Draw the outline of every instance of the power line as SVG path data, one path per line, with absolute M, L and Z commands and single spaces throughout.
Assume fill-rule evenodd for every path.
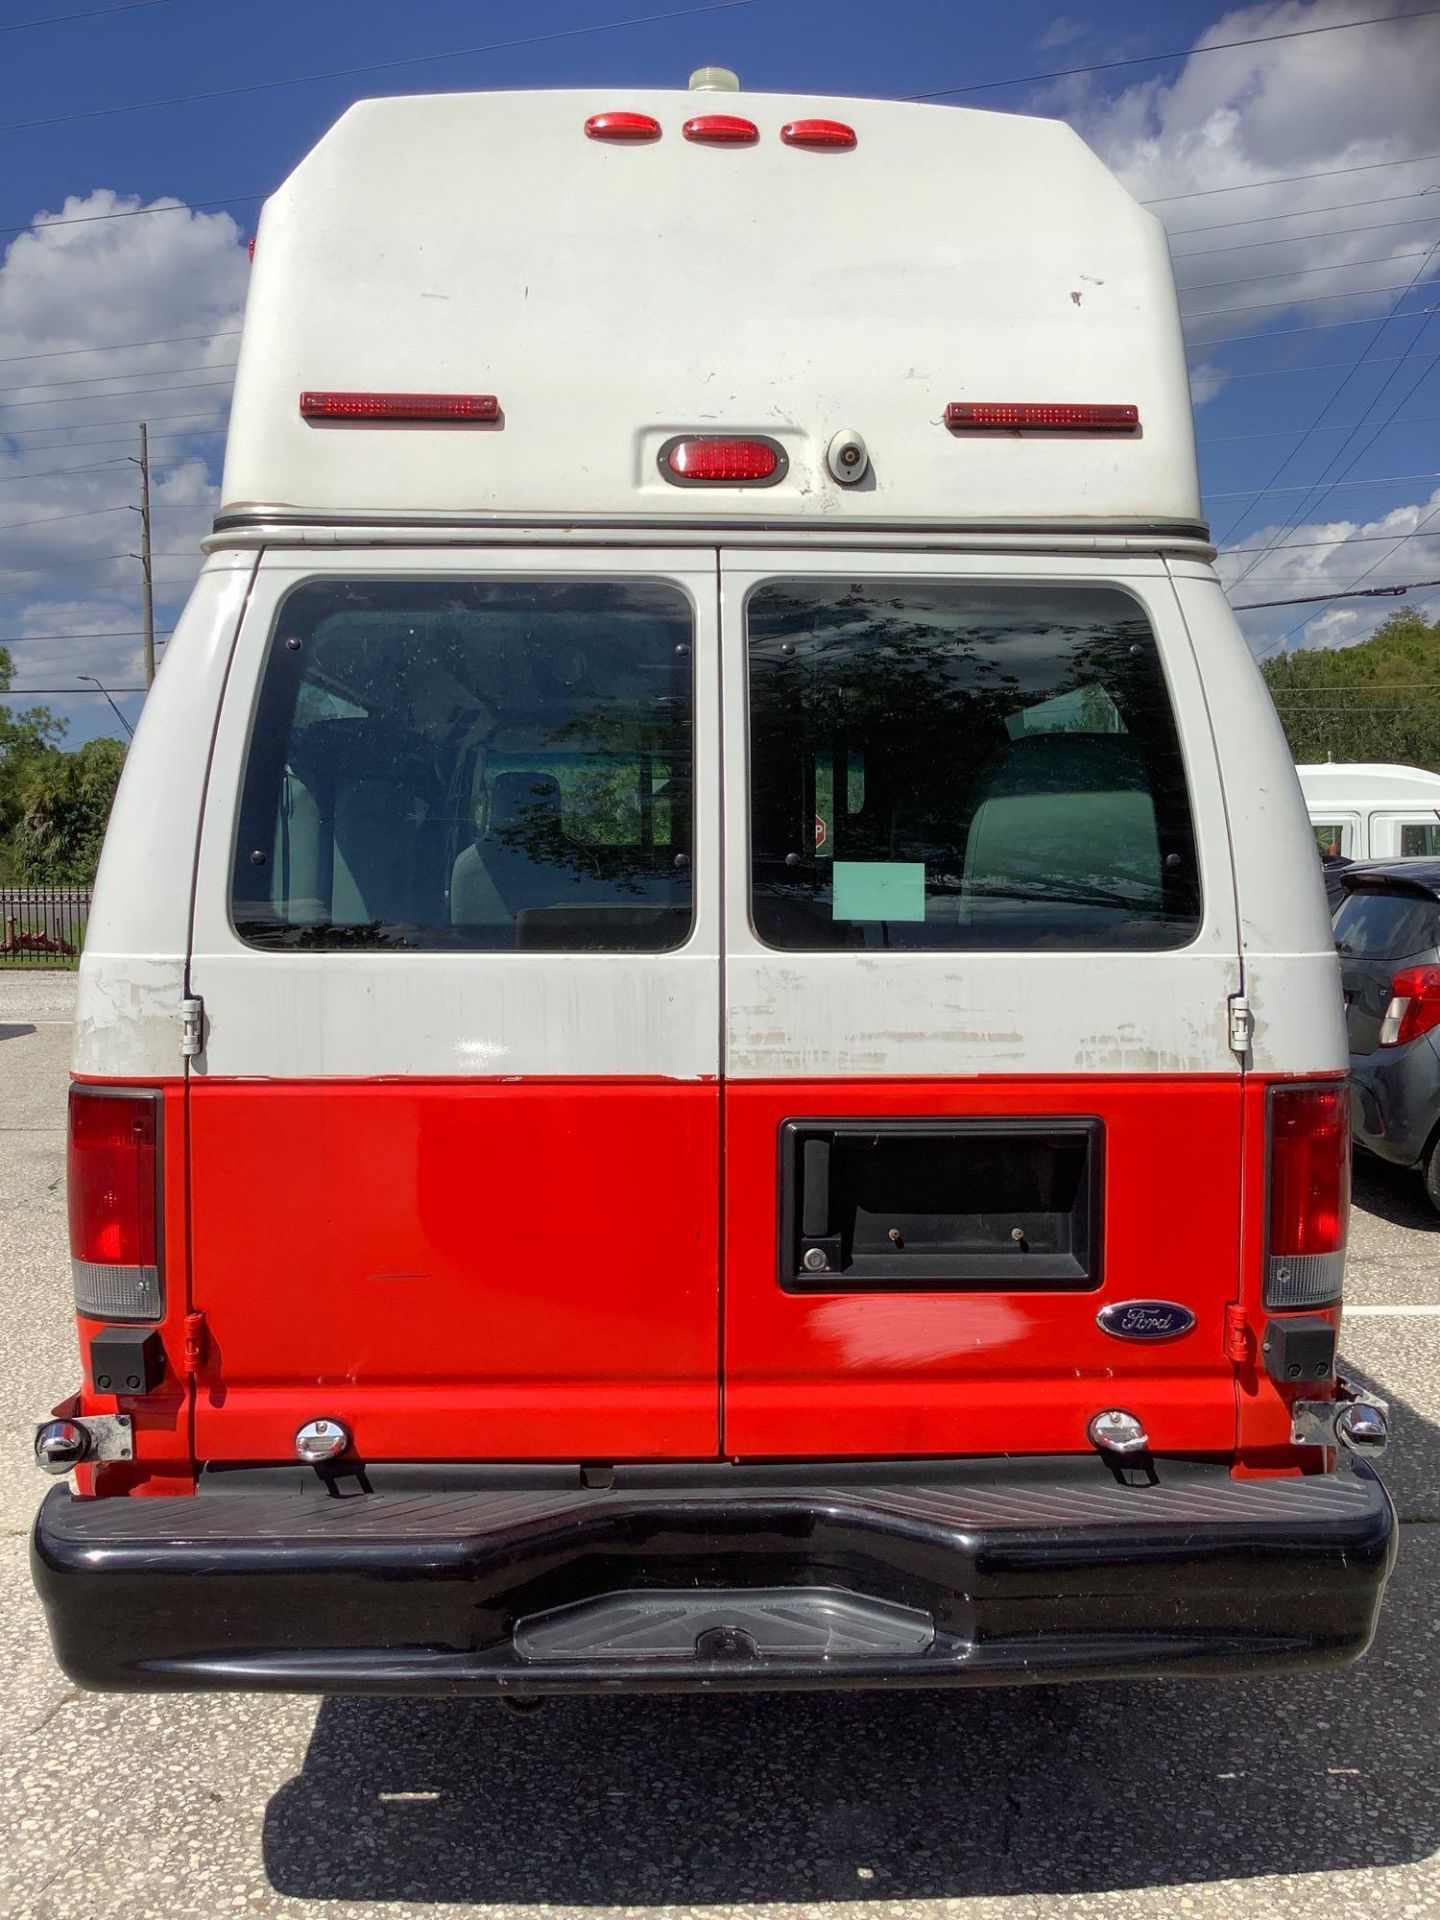
M 123 696 L 142 694 L 146 691 L 143 687 L 123 687 L 103 688 L 59 686 L 55 687 L 31 687 L 0 690 L 0 698 L 10 698 L 33 697 L 38 695 L 55 696 L 61 695 L 112 694 Z
M 118 0 L 118 3 L 105 7 L 90 8 L 67 14 L 57 15 L 0 25 L 0 33 L 46 27 L 71 21 L 95 18 L 162 5 L 172 4 L 172 0 Z
M 1392 205 L 1400 200 L 1425 197 L 1440 190 L 1440 185 L 1432 185 L 1412 192 L 1379 196 L 1374 199 L 1340 203 L 1330 203 L 1322 207 L 1297 209 L 1263 216 L 1255 216 L 1203 226 L 1167 230 L 1171 240 L 1195 234 L 1227 230 L 1239 227 L 1285 220 L 1296 220 L 1330 212 L 1351 210 L 1380 205 Z M 129 217 L 104 214 L 93 218 Z M 18 231 L 22 229 L 8 229 L 3 231 Z
M 140 629 L 130 630 L 107 630 L 86 634 L 64 634 L 44 633 L 25 635 L 0 636 L 0 645 L 31 645 L 41 641 L 53 640 L 70 643 L 144 637 Z M 170 635 L 175 630 L 157 629 L 157 637 Z
M 1416 481 L 1440 480 L 1440 470 L 1393 476 L 1374 476 L 1346 482 L 1351 487 L 1375 485 L 1406 484 Z M 1255 491 L 1255 497 L 1283 493 L 1298 493 L 1307 494 L 1315 490 L 1318 482 L 1312 481 L 1303 485 L 1264 488 Z M 1211 492 L 1206 497 L 1212 500 L 1247 497 L 1252 493 L 1252 489 L 1242 488 L 1228 492 Z
M 282 88 L 364 76 L 373 73 L 447 61 L 601 34 L 622 29 L 733 10 L 758 4 L 761 0 L 705 0 L 704 4 L 601 23 L 551 31 L 487 43 L 298 76 L 287 77 L 154 100 L 119 104 L 1 125 L 0 133 L 31 130 L 134 112 L 249 95 Z
M 1197 442 L 1200 448 L 1270 437 L 1275 437 L 1305 431 L 1299 425 L 1280 429 L 1266 430 L 1254 433 L 1218 436 Z M 1403 423 L 1408 427 L 1440 422 L 1440 415 L 1420 417 Z M 1354 430 L 1338 424 L 1333 426 L 1312 428 L 1316 432 L 1344 432 Z M 1430 355 L 1425 359 L 1432 360 L 1440 356 Z
M 1232 611 L 1237 612 L 1301 604 L 1328 603 L 1338 599 L 1361 597 L 1387 597 L 1402 596 L 1413 590 L 1420 590 L 1440 585 L 1440 579 L 1361 589 L 1355 588 L 1326 595 L 1322 594 L 1250 603 L 1232 603 Z
M 45 399 L 22 402 L 7 401 L 0 405 L 0 412 L 10 412 L 24 408 L 48 406 L 100 404 L 109 399 L 131 398 L 233 387 L 233 380 L 219 380 L 188 383 L 178 387 L 168 386 L 125 390 L 115 394 L 74 396 L 64 399 Z
M 82 512 L 43 516 L 20 522 L 0 524 L 0 533 L 97 517 L 111 513 L 129 510 L 128 503 L 118 503 L 114 505 L 93 509 Z
M 47 425 L 16 429 L 0 426 L 0 439 L 26 437 L 35 434 L 48 434 L 139 425 L 137 417 L 132 419 L 97 421 L 78 423 L 51 423 Z M 150 420 L 171 421 L 208 421 L 214 417 L 213 410 L 207 413 L 174 415 L 152 413 L 147 416 Z M 106 396 L 93 396 L 97 404 L 102 403 Z M 118 395 L 114 398 L 143 397 L 128 395 Z M 55 442 L 54 446 L 64 446 L 64 442 Z
M 1308 242 L 1392 229 L 1407 228 L 1440 220 L 1440 204 L 1437 211 L 1427 215 L 1414 215 L 1400 220 L 1372 223 L 1291 236 L 1271 236 L 1264 239 L 1172 253 L 1172 261 L 1177 264 L 1190 258 L 1203 257 L 1243 250 L 1266 249 L 1303 244 Z M 1374 262 L 1340 261 L 1335 266 L 1369 264 Z M 1381 257 L 1387 260 L 1406 256 L 1391 255 Z
M 1194 344 L 1197 351 L 1207 353 L 1232 344 L 1254 341 L 1262 342 L 1294 335 L 1375 325 L 1382 327 L 1392 321 L 1402 321 L 1413 318 L 1427 318 L 1437 310 L 1433 306 L 1400 311 L 1398 301 L 1395 309 L 1387 316 L 1369 315 L 1342 322 L 1313 323 L 1297 327 L 1271 329 L 1262 334 L 1250 331 Z M 1247 309 L 1230 309 L 1237 312 Z
M 1337 272 L 1348 268 L 1382 264 L 1392 264 L 1408 258 L 1427 258 L 1436 251 L 1436 243 L 1385 256 L 1371 256 L 1358 260 L 1331 262 L 1312 267 L 1294 267 L 1270 273 L 1245 275 L 1219 282 L 1189 283 L 1183 286 L 1177 285 L 1177 294 L 1241 285 L 1249 285 L 1278 278 L 1295 278 L 1319 272 Z M 1315 296 L 1304 295 L 1282 304 L 1298 304 Z
M 230 195 L 224 198 L 118 210 L 103 214 L 46 219 L 38 215 L 28 223 L 0 228 L 0 236 L 32 232 L 40 233 L 56 227 L 64 228 L 77 224 L 89 224 L 113 220 L 222 209 L 233 205 L 258 203 L 268 197 L 265 193 Z
M 1322 547 L 1338 547 L 1387 541 L 1401 541 L 1417 537 L 1426 537 L 1422 525 L 1401 536 L 1390 533 L 1366 535 L 1341 535 L 1331 539 L 1311 541 L 1288 541 L 1278 546 L 1263 545 L 1251 548 L 1226 548 L 1220 551 L 1219 557 L 1221 561 L 1249 553 L 1268 554 L 1275 557 L 1291 551 L 1311 550 Z M 1238 579 L 1228 584 L 1235 586 L 1239 584 Z
M 145 348 L 153 346 L 186 343 L 239 336 L 242 329 L 232 328 L 194 336 L 178 336 L 132 342 L 100 344 L 11 356 L 0 359 L 0 365 L 57 357 L 72 357 L 77 355 Z
M 1275 300 L 1222 309 L 1204 310 L 1180 315 L 1183 323 L 1205 317 L 1227 317 L 1242 313 L 1295 305 L 1307 305 L 1325 300 L 1366 298 L 1398 291 L 1403 294 L 1411 291 L 1423 274 L 1423 269 L 1402 288 L 1392 285 L 1337 293 L 1292 295 Z M 1380 316 L 1368 316 L 1373 320 Z
M 99 383 L 146 376 L 151 373 L 182 374 L 198 371 L 205 372 L 216 372 L 235 368 L 237 361 L 222 363 L 202 363 L 198 365 L 171 369 L 147 369 L 118 374 L 97 374 L 50 382 L 25 383 L 8 389 L 0 389 L 0 402 L 10 393 L 21 391 L 39 391 L 53 387 Z M 94 395 L 85 397 L 98 400 L 114 397 L 125 397 L 121 395 Z
M 85 473 L 101 471 L 115 466 L 123 461 L 123 456 L 112 456 L 104 461 L 79 465 L 72 465 L 65 468 L 47 470 L 37 473 L 23 473 L 0 475 L 0 484 L 12 484 L 22 481 L 35 481 L 75 473 Z
M 1149 206 L 1172 203 L 1176 201 L 1301 182 L 1317 178 L 1332 177 L 1440 160 L 1440 151 L 1382 162 L 1323 169 L 1292 176 L 1276 176 L 1248 182 L 1153 197 L 1143 200 L 1139 204 Z
M 1177 59 L 1187 60 L 1199 55 L 1378 24 L 1387 25 L 1440 13 L 1440 7 L 1427 7 L 1402 15 L 1371 16 L 1364 19 L 1305 29 L 1297 29 L 1274 35 L 1255 37 L 1197 46 L 1182 50 L 1116 60 L 1002 80 L 986 81 L 909 97 L 919 101 L 947 98 L 1013 85 L 1023 85 Z
M 1296 365 L 1235 372 L 1224 370 L 1227 384 L 1235 381 L 1257 378 L 1274 378 L 1297 373 L 1312 373 L 1349 367 L 1353 363 L 1349 360 L 1325 363 L 1296 363 Z M 1372 367 L 1396 363 L 1408 356 L 1402 355 L 1370 357 L 1365 364 Z M 1432 360 L 1440 356 L 1434 354 L 1414 357 L 1425 360 Z

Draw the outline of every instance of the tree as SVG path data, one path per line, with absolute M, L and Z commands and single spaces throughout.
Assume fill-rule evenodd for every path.
M 0 879 L 33 884 L 86 884 L 94 878 L 100 843 L 126 751 L 118 740 L 97 738 L 71 753 L 59 749 L 67 724 L 43 706 L 14 712 L 9 702 L 0 698 Z M 6 649 L 0 647 L 0 696 L 10 689 L 14 662 Z
M 1337 760 L 1408 764 L 1440 772 L 1440 618 L 1429 623 L 1417 609 L 1397 610 L 1367 641 L 1344 649 L 1302 650 L 1265 663 L 1262 669 L 1297 763 Z

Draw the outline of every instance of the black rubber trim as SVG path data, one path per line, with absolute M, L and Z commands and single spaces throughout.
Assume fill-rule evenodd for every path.
M 312 512 L 279 506 L 223 511 L 212 520 L 212 533 L 275 527 L 318 529 L 462 532 L 482 534 L 490 530 L 647 531 L 674 527 L 722 537 L 728 529 L 774 532 L 791 540 L 803 534 L 807 544 L 819 533 L 831 537 L 872 534 L 928 536 L 1006 535 L 1020 537 L 1053 535 L 1193 540 L 1213 544 L 1207 522 L 1136 520 L 1035 519 L 1028 521 L 972 521 L 920 522 L 847 519 L 843 528 L 819 519 L 769 518 L 740 514 L 701 516 L 644 514 L 600 516 L 577 514 L 442 514 L 408 515 L 398 512 Z
M 1368 1646 L 1394 1550 L 1394 1514 L 1370 1470 L 1285 1480 L 1232 1481 L 1223 1468 L 1186 1467 L 1169 1483 L 1167 1462 L 1124 1475 L 1023 1473 L 864 1483 L 814 1478 L 809 1484 L 553 1487 L 300 1494 L 293 1485 L 174 1498 L 78 1499 L 57 1487 L 37 1518 L 31 1562 L 61 1665 L 82 1686 L 128 1689 L 235 1688 L 377 1692 L 555 1692 L 965 1684 L 1117 1674 L 1205 1674 L 1346 1661 Z M 653 1647 L 629 1662 L 607 1645 L 595 1658 L 548 1657 L 536 1620 L 601 1600 L 602 1625 L 615 1606 L 654 1591 L 714 1596 L 704 1644 L 682 1660 Z M 934 1623 L 925 1650 L 847 1646 L 822 1660 L 777 1646 L 743 1658 L 757 1605 L 785 1589 L 848 1595 L 879 1619 L 908 1608 Z

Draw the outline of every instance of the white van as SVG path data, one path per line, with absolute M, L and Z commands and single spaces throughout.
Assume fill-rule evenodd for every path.
M 108 836 L 83 963 L 71 1125 L 71 1232 L 83 1386 L 37 1434 L 40 1464 L 76 1476 L 41 1508 L 33 1563 L 62 1665 L 88 1686 L 479 1692 L 944 1684 L 1135 1673 L 1214 1673 L 1346 1659 L 1368 1644 L 1393 1550 L 1393 1513 L 1362 1453 L 1384 1443 L 1384 1410 L 1334 1377 L 1348 1201 L 1347 1049 L 1325 902 L 1285 738 L 1217 581 L 1198 496 L 1184 358 L 1165 235 L 1063 124 L 870 100 L 610 90 L 375 100 L 352 108 L 268 203 L 261 221 L 220 508 L 204 568 L 139 727 Z
M 1338 855 L 1350 860 L 1405 857 L 1432 857 L 1440 853 L 1440 774 L 1409 766 L 1368 763 L 1319 763 L 1299 765 L 1296 769 L 1320 853 Z

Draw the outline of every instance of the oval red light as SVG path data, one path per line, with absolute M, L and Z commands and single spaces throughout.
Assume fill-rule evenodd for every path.
M 788 123 L 781 128 L 780 138 L 783 144 L 802 148 L 843 150 L 855 148 L 857 141 L 854 129 L 844 123 L 826 119 L 804 119 Z
M 704 437 L 673 441 L 662 450 L 661 466 L 666 478 L 693 484 L 756 484 L 774 480 L 783 473 L 784 455 L 775 444 L 760 439 Z
M 712 114 L 695 117 L 684 123 L 682 131 L 685 139 L 692 142 L 725 145 L 755 144 L 759 139 L 758 129 L 754 123 L 736 116 Z
M 591 116 L 585 123 L 585 134 L 591 139 L 614 142 L 647 142 L 659 139 L 661 134 L 660 123 L 650 115 L 634 112 L 612 111 Z

